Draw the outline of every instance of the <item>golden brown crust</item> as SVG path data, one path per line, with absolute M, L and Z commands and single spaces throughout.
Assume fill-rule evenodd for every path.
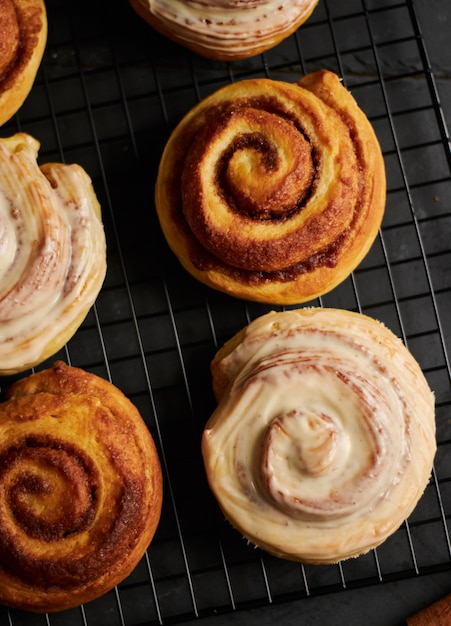
M 407 626 L 448 626 L 451 622 L 451 594 L 449 594 L 417 613 L 407 618 L 406 622 Z
M 378 141 L 369 121 L 334 73 L 321 71 L 302 78 L 297 85 L 263 79 L 253 79 L 229 85 L 208 97 L 188 113 L 171 135 L 162 156 L 156 186 L 155 199 L 161 226 L 170 246 L 186 269 L 196 278 L 212 287 L 241 298 L 279 304 L 305 302 L 325 293 L 344 280 L 363 259 L 375 239 L 383 217 L 386 195 L 384 162 Z
M 305 308 L 270 313 L 254 320 L 221 348 L 212 362 L 213 389 L 219 404 L 204 428 L 202 450 L 208 482 L 226 518 L 249 541 L 278 557 L 309 563 L 332 563 L 362 554 L 379 545 L 400 526 L 413 510 L 429 481 L 436 447 L 434 397 L 419 366 L 400 340 L 379 322 L 361 314 L 334 309 Z
M 36 612 L 60 611 L 91 600 L 103 594 L 126 577 L 140 560 L 153 537 L 159 521 L 162 501 L 162 475 L 155 444 L 137 409 L 115 386 L 92 374 L 57 361 L 53 367 L 14 383 L 8 394 L 8 400 L 0 406 L 0 486 L 2 493 L 0 508 L 0 604 Z
M 1 34 L 0 51 L 0 126 L 9 119 L 17 112 L 30 92 L 43 55 L 47 39 L 47 19 L 44 0 L 0 0 L 0 30 Z
M 242 0 L 195 0 L 168 2 L 157 0 L 130 0 L 130 4 L 137 14 L 162 35 L 204 57 L 222 61 L 236 61 L 255 56 L 275 46 L 294 32 L 309 18 L 319 0 L 293 0 L 289 2 L 269 0 L 255 0 L 251 3 L 246 0 L 244 7 Z

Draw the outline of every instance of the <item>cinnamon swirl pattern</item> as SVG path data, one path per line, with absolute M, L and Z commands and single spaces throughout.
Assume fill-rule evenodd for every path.
M 54 612 L 72 607 L 100 596 L 126 577 L 138 563 L 154 535 L 160 516 L 162 497 L 162 481 L 160 464 L 154 442 L 138 411 L 115 386 L 92 374 L 57 361 L 53 367 L 17 382 L 10 390 L 7 401 L 0 406 L 0 604 L 36 612 Z
M 11 374 L 34 366 L 57 352 L 77 330 L 100 291 L 106 273 L 106 245 L 99 207 L 90 178 L 79 165 L 45 164 L 39 167 L 37 163 L 38 142 L 28 134 L 18 133 L 12 137 L 0 140 L 0 374 Z
M 319 0 L 251 0 L 130 0 L 131 5 L 137 14 L 163 35 L 205 57 L 218 60 L 233 61 L 248 58 L 272 48 L 299 28 L 310 16 Z
M 0 0 L 0 30 L 1 34 L 0 49 L 0 126 L 10 119 L 19 109 L 30 92 L 42 59 L 47 39 L 47 19 L 45 5 L 43 0 Z
M 182 264 L 194 277 L 212 287 L 237 297 L 276 304 L 288 304 L 306 302 L 330 290 L 346 278 L 366 255 L 378 232 L 385 207 L 386 189 L 384 163 L 379 144 L 369 121 L 335 74 L 326 70 L 305 76 L 297 85 L 266 79 L 252 79 L 228 85 L 202 101 L 183 119 L 171 135 L 162 156 L 156 186 L 156 207 L 165 237 Z
M 359 314 L 336 309 L 307 309 L 266 314 L 257 319 L 228 342 L 217 354 L 212 364 L 213 386 L 219 404 L 203 431 L 202 449 L 208 481 L 226 517 L 248 540 L 277 556 L 309 563 L 331 563 L 361 554 L 380 544 L 401 525 L 415 507 L 429 480 L 436 448 L 435 433 L 434 397 L 418 364 L 402 342 L 381 323 Z

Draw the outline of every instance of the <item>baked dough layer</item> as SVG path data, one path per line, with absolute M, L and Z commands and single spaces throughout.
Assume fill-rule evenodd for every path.
M 170 136 L 161 159 L 155 191 L 156 206 L 162 229 L 170 247 L 187 270 L 201 282 L 236 297 L 275 304 L 291 304 L 309 301 L 334 288 L 352 272 L 366 255 L 378 233 L 385 207 L 386 187 L 384 163 L 380 147 L 372 126 L 351 95 L 333 72 L 321 71 L 305 76 L 296 84 L 264 79 L 251 79 L 228 85 L 202 101 L 185 116 Z
M 162 500 L 162 475 L 155 444 L 137 409 L 115 386 L 99 377 L 57 361 L 52 368 L 20 380 L 9 390 L 7 402 L 0 404 L 0 604 L 36 612 L 51 612 L 66 609 L 91 600 L 105 593 L 129 574 L 141 558 L 154 535 L 159 520 Z
M 267 314 L 253 321 L 219 350 L 212 363 L 213 387 L 219 404 L 203 431 L 202 448 L 208 482 L 227 519 L 250 541 L 276 556 L 308 563 L 332 563 L 361 554 L 380 544 L 401 525 L 414 509 L 429 480 L 436 448 L 435 435 L 434 397 L 419 366 L 402 342 L 382 324 L 364 315 L 333 309 L 306 309 Z

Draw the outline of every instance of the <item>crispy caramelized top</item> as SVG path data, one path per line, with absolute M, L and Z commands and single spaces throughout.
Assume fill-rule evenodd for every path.
M 169 243 L 187 269 L 209 285 L 241 297 L 282 304 L 306 301 L 330 289 L 348 276 L 367 252 L 377 233 L 385 206 L 385 173 L 381 150 L 369 121 L 334 73 L 323 71 L 305 77 L 295 84 L 265 79 L 252 79 L 230 84 L 205 99 L 184 117 L 171 136 L 162 157 L 156 188 L 156 204 L 162 226 Z
M 57 361 L 52 368 L 18 381 L 10 390 L 7 401 L 0 405 L 0 488 L 3 494 L 0 500 L 0 603 L 39 612 L 59 610 L 85 602 L 104 593 L 128 574 L 143 554 L 155 532 L 161 509 L 161 469 L 153 440 L 138 411 L 120 391 L 107 381 L 82 370 Z

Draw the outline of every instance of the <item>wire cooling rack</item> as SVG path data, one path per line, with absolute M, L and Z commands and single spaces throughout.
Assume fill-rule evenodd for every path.
M 17 116 L 0 130 L 4 137 L 22 129 L 41 141 L 40 161 L 78 162 L 89 172 L 102 206 L 108 245 L 107 280 L 87 320 L 58 357 L 111 380 L 137 404 L 157 443 L 164 470 L 165 499 L 160 526 L 148 552 L 131 576 L 114 590 L 86 606 L 50 616 L 36 616 L 0 608 L 0 623 L 13 626 L 39 624 L 72 626 L 170 624 L 209 615 L 449 570 L 451 562 L 449 523 L 451 512 L 451 409 L 450 372 L 451 328 L 443 322 L 451 306 L 451 191 L 449 138 L 412 0 L 321 0 L 310 20 L 280 46 L 251 60 L 229 64 L 201 59 L 154 33 L 131 9 L 126 0 L 110 1 L 107 12 L 98 0 L 48 0 L 49 36 L 45 57 L 32 92 Z M 214 406 L 208 365 L 218 346 L 255 317 L 273 308 L 236 300 L 202 286 L 188 276 L 168 250 L 158 225 L 153 204 L 153 188 L 160 155 L 172 128 L 198 100 L 230 81 L 259 76 L 292 81 L 321 67 L 337 71 L 373 124 L 383 149 L 388 177 L 387 209 L 380 236 L 361 266 L 339 287 L 313 304 L 361 311 L 382 321 L 404 340 L 421 365 L 436 396 L 438 452 L 431 482 L 410 520 L 378 549 L 351 561 L 332 566 L 304 566 L 276 559 L 249 546 L 223 519 L 207 487 L 200 455 L 200 433 Z M 12 381 L 3 378 L 2 389 Z

